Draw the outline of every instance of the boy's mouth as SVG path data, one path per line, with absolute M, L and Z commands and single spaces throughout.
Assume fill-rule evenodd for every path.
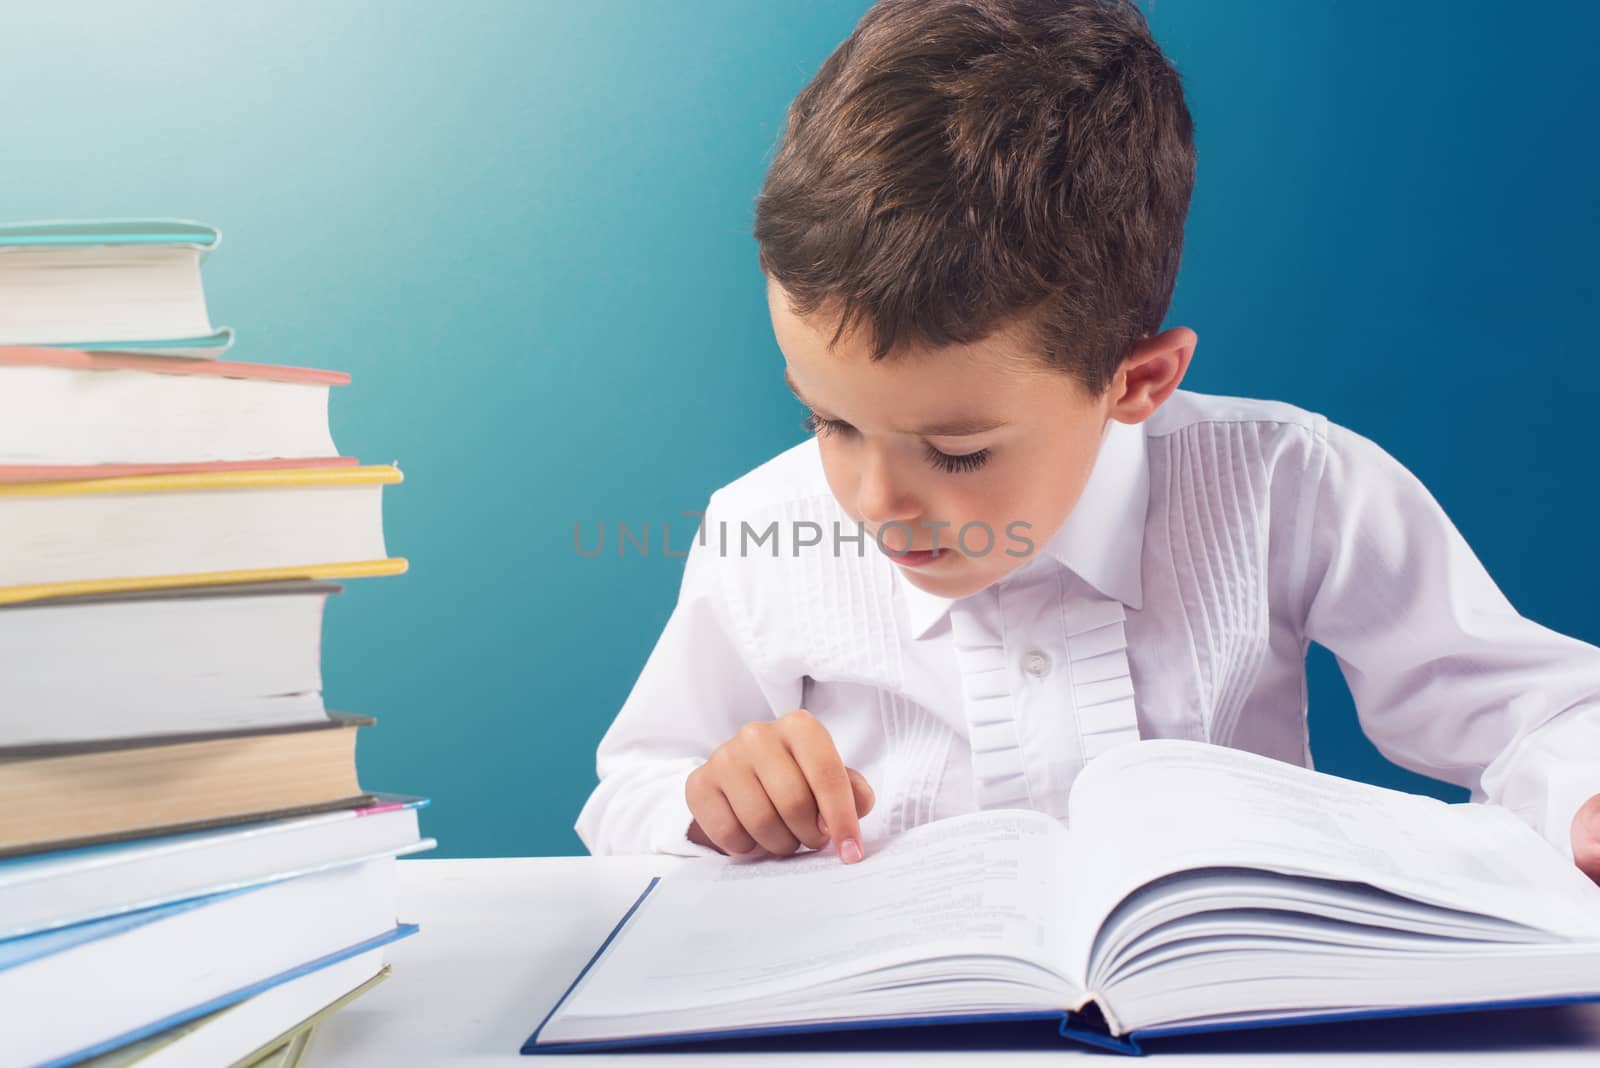
M 888 552 L 889 557 L 895 562 L 904 566 L 918 567 L 927 565 L 952 554 L 948 548 L 922 550 L 911 550 L 903 552 Z

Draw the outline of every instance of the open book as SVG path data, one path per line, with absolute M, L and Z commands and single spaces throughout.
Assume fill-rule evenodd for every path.
M 831 850 L 784 858 L 687 860 L 654 879 L 522 1049 L 531 1053 L 791 1031 L 996 1019 L 1059 1019 L 1063 1036 L 1134 1053 L 1141 1037 L 1270 1023 L 1600 998 L 1600 890 L 1529 827 L 1498 806 L 1444 802 L 1344 780 L 1244 752 L 1194 742 L 1154 739 L 1116 748 L 1090 762 L 1073 785 L 1066 824 L 1032 810 L 992 810 L 937 821 L 867 846 L 865 861 L 845 867 Z

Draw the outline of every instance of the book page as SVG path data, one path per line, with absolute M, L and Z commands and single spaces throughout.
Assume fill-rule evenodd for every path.
M 1095 929 L 1126 894 L 1157 877 L 1195 868 L 1242 867 L 1360 882 L 1435 905 L 1491 915 L 1574 938 L 1600 938 L 1600 891 L 1526 824 L 1504 809 L 1484 804 L 1454 804 L 1346 780 L 1251 753 L 1191 741 L 1149 740 L 1115 749 L 1092 761 L 1075 782 L 1068 811 L 1074 850 L 1083 863 L 1072 865 L 1084 922 L 1073 930 L 1072 960 L 1084 964 Z
M 1067 832 L 1055 819 L 1036 812 L 1010 811 L 966 815 L 918 827 L 887 841 L 868 842 L 864 861 L 845 866 L 831 850 L 778 859 L 705 858 L 675 866 L 660 882 L 561 1007 L 559 1015 L 607 1017 L 691 1010 L 814 989 L 877 969 L 947 957 L 991 956 L 1025 962 L 1011 971 L 1066 990 L 1071 985 L 1048 971 L 1060 957 L 1065 939 L 1061 904 L 1066 898 L 1058 855 Z M 941 978 L 974 971 L 946 966 Z

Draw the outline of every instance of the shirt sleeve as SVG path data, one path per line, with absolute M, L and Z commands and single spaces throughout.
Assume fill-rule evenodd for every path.
M 714 524 L 709 506 L 698 535 L 689 548 L 677 603 L 625 702 L 599 744 L 596 764 L 599 781 L 580 812 L 574 828 L 592 855 L 662 853 L 686 856 L 718 855 L 715 850 L 691 842 L 686 835 L 693 818 L 685 797 L 686 778 L 745 722 L 770 716 L 772 711 L 749 661 L 745 645 L 735 634 L 723 589 L 726 561 L 718 556 L 717 539 L 703 537 Z
M 1572 821 L 1581 804 L 1600 790 L 1600 648 L 1533 623 L 1516 612 L 1432 495 L 1407 469 L 1373 442 L 1347 429 L 1328 423 L 1319 476 L 1308 471 L 1315 487 L 1305 575 L 1305 636 L 1334 652 L 1353 696 L 1364 731 L 1387 758 L 1414 771 L 1471 788 L 1473 799 L 1498 803 L 1524 819 L 1570 859 Z

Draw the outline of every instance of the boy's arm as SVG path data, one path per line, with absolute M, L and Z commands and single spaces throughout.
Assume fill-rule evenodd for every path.
M 1304 635 L 1334 652 L 1356 703 L 1363 729 L 1387 758 L 1414 771 L 1470 787 L 1475 798 L 1498 803 L 1515 812 L 1587 871 L 1593 860 L 1584 839 L 1575 856 L 1576 815 L 1600 790 L 1600 649 L 1537 624 L 1517 614 L 1432 495 L 1408 470 L 1374 443 L 1350 430 L 1329 424 L 1319 472 L 1308 472 L 1310 530 L 1304 558 Z
M 773 709 L 732 626 L 721 586 L 724 560 L 719 560 L 716 537 L 698 538 L 690 546 L 677 603 L 622 708 L 600 742 L 597 753 L 598 783 L 576 820 L 575 831 L 592 854 L 667 853 L 688 856 L 718 855 L 716 850 L 689 840 L 687 833 L 692 819 L 685 796 L 685 783 L 690 773 L 747 721 L 772 718 Z M 709 511 L 702 520 L 702 531 L 715 531 Z M 798 682 L 793 696 L 799 704 Z

